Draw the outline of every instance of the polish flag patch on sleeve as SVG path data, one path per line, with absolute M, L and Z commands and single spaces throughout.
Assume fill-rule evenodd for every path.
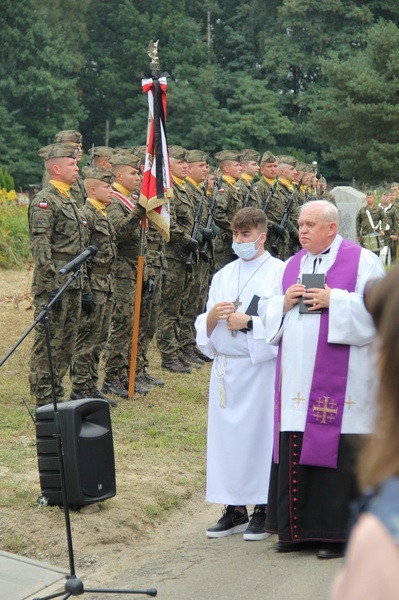
M 44 200 L 43 200 L 39 202 L 39 208 L 46 209 L 48 208 L 48 205 L 46 201 Z

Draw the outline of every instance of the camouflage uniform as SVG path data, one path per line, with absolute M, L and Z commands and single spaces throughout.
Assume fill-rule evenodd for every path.
M 51 184 L 33 198 L 29 208 L 29 227 L 32 257 L 34 262 L 34 271 L 32 289 L 34 295 L 35 319 L 41 311 L 41 306 L 49 302 L 48 292 L 57 292 L 68 280 L 68 276 L 60 276 L 59 270 L 83 251 L 85 247 L 83 228 L 75 201 L 71 197 L 63 195 Z M 61 296 L 62 308 L 58 310 L 53 306 L 49 313 L 50 343 L 51 348 L 57 400 L 61 400 L 64 395 L 62 380 L 69 367 L 78 331 L 81 312 L 82 289 L 89 291 L 83 271 L 71 283 Z M 36 397 L 38 406 L 52 401 L 52 394 L 44 326 L 41 321 L 36 327 L 30 362 L 30 373 L 29 378 L 32 395 Z M 59 157 L 67 155 L 59 151 L 66 144 L 55 144 Z
M 380 206 L 374 205 L 371 209 L 367 206 L 360 208 L 356 218 L 356 225 L 357 237 L 361 239 L 360 243 L 364 248 L 366 242 L 362 238 L 366 235 L 374 232 L 378 233 L 382 230 L 386 230 L 387 218 L 385 212 Z M 368 210 L 375 227 L 373 227 L 370 222 L 367 213 Z M 377 245 L 381 243 L 377 237 Z M 378 255 L 379 249 L 374 250 Z
M 215 270 L 217 271 L 230 262 L 232 262 L 236 257 L 232 250 L 232 233 L 230 224 L 237 211 L 242 208 L 243 201 L 241 192 L 239 188 L 222 177 L 222 186 L 219 188 L 217 202 L 217 206 L 214 219 L 215 223 L 221 230 L 221 234 L 216 237 L 215 242 Z
M 181 347 L 183 355 L 196 347 L 194 323 L 197 316 L 203 312 L 209 287 L 209 280 L 210 268 L 209 255 L 212 255 L 211 245 L 210 248 L 206 254 L 199 252 L 198 258 L 198 262 L 192 261 L 192 274 L 183 294 L 183 303 L 184 309 L 180 319 L 180 329 Z M 194 181 L 187 178 L 185 187 L 193 205 L 194 215 L 197 211 L 198 205 L 203 192 L 203 187 L 198 185 Z M 196 239 L 202 247 L 204 240 L 200 231 L 205 227 L 208 215 L 208 200 L 206 196 L 203 198 L 199 232 Z
M 159 316 L 157 336 L 157 344 L 162 356 L 163 364 L 180 358 L 182 353 L 180 331 L 181 315 L 185 308 L 184 295 L 185 288 L 190 282 L 192 275 L 188 273 L 186 262 L 190 254 L 188 246 L 192 240 L 191 236 L 194 224 L 194 207 L 184 185 L 179 184 L 173 177 L 173 197 L 170 203 L 170 240 L 166 247 L 166 254 L 168 266 L 166 283 L 162 292 L 162 304 Z M 193 261 L 196 265 L 198 259 L 198 252 L 194 252 Z
M 249 179 L 244 175 L 237 181 L 236 186 L 240 189 L 242 196 L 243 207 L 251 207 L 259 209 L 263 208 L 262 204 L 261 199 L 257 192 L 257 183 L 251 178 Z M 248 199 L 246 205 L 245 204 L 246 199 L 248 194 Z
M 385 229 L 386 233 L 384 239 L 384 245 L 388 244 L 390 248 L 391 252 L 391 259 L 393 263 L 396 260 L 398 244 L 398 241 L 392 240 L 390 236 L 395 236 L 399 237 L 399 215 L 397 210 L 393 204 L 389 204 L 385 209 L 382 205 L 379 206 L 385 211 L 387 223 Z
M 266 214 L 268 219 L 267 232 L 267 237 L 265 245 L 265 249 L 269 251 L 274 256 L 278 256 L 281 260 L 285 260 L 288 254 L 289 234 L 286 228 L 284 238 L 283 238 L 274 231 L 273 227 L 275 223 L 280 223 L 284 213 L 285 203 L 279 192 L 277 187 L 268 202 Z M 261 201 L 263 211 L 265 204 L 268 199 L 274 183 L 269 181 L 263 176 L 260 181 L 256 184 L 256 191 Z
M 148 351 L 150 343 L 157 331 L 159 315 L 161 307 L 162 287 L 162 272 L 166 272 L 167 266 L 165 247 L 165 243 L 163 238 L 154 227 L 150 226 L 146 236 L 147 240 L 147 248 L 146 261 L 148 272 L 148 277 L 153 279 L 155 288 L 154 295 L 151 299 L 147 298 L 144 289 L 142 296 L 140 318 L 138 348 L 136 371 L 136 376 L 142 377 L 146 377 L 146 371 L 149 365 L 148 356 Z
M 287 258 L 294 255 L 300 248 L 299 239 L 298 222 L 299 210 L 299 203 L 297 198 L 297 194 L 295 191 L 295 196 L 292 205 L 286 227 L 289 233 L 288 253 L 286 257 Z M 291 198 L 295 188 L 293 184 L 283 179 L 279 179 L 279 193 L 283 203 L 283 212 Z
M 115 271 L 116 284 L 110 334 L 108 340 L 105 356 L 105 376 L 107 380 L 124 379 L 128 377 L 130 362 L 130 353 L 132 334 L 135 290 L 141 231 L 140 222 L 144 210 L 139 204 L 135 204 L 136 196 L 133 201 L 134 208 L 129 208 L 123 201 L 123 194 L 115 188 L 111 202 L 107 209 L 107 215 L 116 232 L 117 250 L 117 257 Z
M 113 295 L 115 288 L 114 270 L 116 259 L 116 234 L 113 226 L 107 215 L 98 209 L 90 200 L 79 211 L 85 230 L 87 244 L 95 245 L 98 251 L 92 259 L 88 272 L 90 288 L 94 295 L 96 304 L 93 311 L 90 315 L 83 313 L 81 319 L 77 340 L 71 366 L 71 376 L 73 392 L 80 391 L 97 391 L 98 379 L 98 371 L 101 352 L 104 350 L 110 328 L 113 304 Z M 111 172 L 103 169 L 87 169 L 85 176 L 89 177 L 94 174 L 94 178 L 112 183 L 113 176 Z

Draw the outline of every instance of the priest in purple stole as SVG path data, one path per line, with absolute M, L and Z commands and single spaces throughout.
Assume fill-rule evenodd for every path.
M 262 298 L 259 303 L 259 313 L 266 329 L 266 341 L 279 347 L 275 386 L 275 412 L 274 445 L 266 527 L 269 532 L 278 534 L 277 551 L 288 552 L 315 546 L 318 558 L 334 558 L 342 555 L 346 534 L 349 502 L 358 495 L 354 470 L 357 451 L 363 436 L 372 432 L 378 383 L 375 367 L 375 329 L 372 320 L 363 303 L 363 292 L 367 280 L 385 275 L 381 260 L 370 252 L 338 235 L 339 215 L 335 206 L 323 199 L 304 204 L 299 219 L 299 238 L 303 249 L 287 262 L 282 276 L 270 296 Z

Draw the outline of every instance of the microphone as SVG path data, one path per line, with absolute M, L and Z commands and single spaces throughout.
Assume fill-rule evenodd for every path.
M 94 245 L 90 245 L 87 249 L 59 270 L 59 274 L 65 275 L 71 272 L 76 272 L 81 265 L 90 257 L 95 255 L 98 251 L 98 248 Z

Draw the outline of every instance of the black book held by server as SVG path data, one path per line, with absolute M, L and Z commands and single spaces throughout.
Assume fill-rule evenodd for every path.
M 105 500 L 116 495 L 116 485 L 114 451 L 109 405 L 105 400 L 95 399 L 83 399 L 57 404 L 61 428 L 61 437 L 63 449 L 65 474 L 69 507 L 77 507 Z M 36 409 L 36 436 L 39 474 L 42 497 L 51 505 L 63 505 L 62 496 L 61 481 L 54 423 L 53 405 L 49 404 Z

